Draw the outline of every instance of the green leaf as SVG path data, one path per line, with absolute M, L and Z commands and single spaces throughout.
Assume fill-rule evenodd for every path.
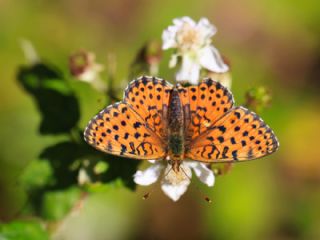
M 3 240 L 44 240 L 49 239 L 48 233 L 46 231 L 43 224 L 40 223 L 36 221 L 27 221 L 18 220 L 5 224 L 1 224 L 0 227 L 0 239 Z
M 47 192 L 44 197 L 42 209 L 42 215 L 45 219 L 52 220 L 57 220 L 61 219 L 72 210 L 76 203 L 79 199 L 81 194 L 81 191 L 77 188 L 70 188 L 70 189 L 62 191 L 57 191 Z
M 39 63 L 32 66 L 21 67 L 18 73 L 17 78 L 19 82 L 28 93 L 32 95 L 35 100 L 40 113 L 41 113 L 42 119 L 40 125 L 40 134 L 53 134 L 68 133 L 71 129 L 75 127 L 79 120 L 80 115 L 79 104 L 75 95 L 65 79 L 63 77 L 60 72 L 50 65 L 42 63 Z
M 106 162 L 100 161 L 94 166 L 94 173 L 98 175 L 99 174 L 101 174 L 107 171 L 108 167 L 108 164 Z
M 135 189 L 136 185 L 133 180 L 133 176 L 136 171 L 137 171 L 138 165 L 142 162 L 137 160 L 127 158 L 123 158 L 110 155 L 106 155 L 105 158 L 107 161 L 109 166 L 106 172 L 102 174 L 101 175 L 101 181 L 104 183 L 121 181 L 123 185 L 133 190 Z
M 50 187 L 53 189 L 63 189 L 77 184 L 78 174 L 80 167 L 84 167 L 93 183 L 99 181 L 103 183 L 110 183 L 120 181 L 124 184 L 123 185 L 131 189 L 135 189 L 135 184 L 133 181 L 133 175 L 136 171 L 138 166 L 141 161 L 139 161 L 127 158 L 123 158 L 103 153 L 96 150 L 82 140 L 78 143 L 68 141 L 59 143 L 55 145 L 46 148 L 40 155 L 40 159 L 47 160 L 49 161 L 53 170 L 53 174 L 55 181 L 54 185 Z M 86 160 L 85 166 L 81 166 L 82 161 Z
M 94 154 L 94 149 L 89 148 L 89 147 L 85 142 L 77 143 L 69 141 L 65 141 L 46 148 L 40 155 L 40 159 L 48 160 L 53 170 L 54 182 L 52 189 L 60 189 L 67 188 L 73 185 L 77 184 L 78 167 L 79 168 L 81 164 L 76 164 L 76 162 L 84 159 L 89 156 Z
M 36 161 L 32 161 L 26 168 L 23 172 L 19 179 L 19 184 L 27 190 L 31 190 L 37 188 L 43 187 L 43 186 L 47 185 L 51 178 L 52 174 L 52 170 L 50 164 L 47 162 L 38 160 Z
M 20 181 L 27 191 L 28 197 L 28 202 L 34 214 L 41 216 L 44 202 L 43 198 L 47 192 L 58 190 L 60 191 L 78 185 L 78 170 L 81 166 L 81 160 L 86 157 L 94 155 L 95 151 L 82 141 L 81 143 L 76 143 L 69 141 L 65 141 L 46 148 L 43 151 L 40 155 L 40 161 L 36 161 L 28 167 L 26 171 L 22 176 Z
M 116 186 L 124 186 L 134 191 L 136 185 L 133 180 L 133 174 L 137 171 L 138 165 L 142 162 L 136 160 L 114 156 L 107 154 L 102 154 L 98 153 L 97 158 L 93 158 L 88 161 L 85 161 L 89 163 L 84 165 L 82 168 L 85 171 L 89 178 L 91 183 L 93 183 L 88 186 L 90 189 L 91 185 L 96 185 L 96 183 L 108 184 L 112 184 Z

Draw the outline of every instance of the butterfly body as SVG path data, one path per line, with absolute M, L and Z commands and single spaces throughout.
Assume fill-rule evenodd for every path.
M 170 93 L 168 111 L 168 116 L 163 117 L 168 119 L 168 135 L 167 133 L 168 138 L 167 143 L 168 141 L 168 157 L 171 161 L 175 172 L 179 171 L 179 167 L 181 162 L 184 158 L 185 150 L 185 135 L 184 131 L 185 129 L 184 122 L 185 124 L 184 117 L 183 107 L 178 90 L 178 89 L 175 85 Z
M 131 82 L 125 91 L 124 100 L 118 103 L 111 105 L 104 109 L 90 121 L 84 133 L 85 140 L 92 146 L 101 151 L 119 156 L 143 160 L 169 160 L 175 173 L 179 171 L 181 162 L 186 159 L 210 163 L 233 162 L 256 159 L 270 154 L 276 151 L 279 145 L 273 132 L 258 115 L 243 107 L 235 107 L 232 93 L 219 83 L 209 79 L 204 80 L 196 86 L 183 87 L 179 85 L 173 86 L 165 80 L 152 77 L 143 77 Z

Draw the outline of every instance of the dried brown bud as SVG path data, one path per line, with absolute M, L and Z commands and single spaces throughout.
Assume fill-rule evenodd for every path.
M 160 42 L 156 40 L 153 40 L 148 42 L 141 48 L 137 54 L 135 59 L 131 65 L 131 78 L 134 77 L 141 75 L 151 75 L 155 76 L 158 75 L 158 69 L 162 56 L 162 51 Z
M 232 167 L 233 164 L 231 163 L 220 163 L 218 164 L 213 164 L 211 165 L 211 169 L 214 173 L 215 176 L 224 175 L 231 171 Z
M 90 82 L 97 78 L 98 74 L 103 70 L 103 66 L 95 62 L 95 57 L 94 53 L 82 50 L 80 51 L 75 53 L 70 56 L 69 61 L 69 68 L 72 75 L 80 80 L 88 82 Z

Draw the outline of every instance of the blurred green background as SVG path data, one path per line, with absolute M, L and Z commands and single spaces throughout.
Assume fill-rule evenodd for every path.
M 0 0 L 0 179 L 0 218 L 3 223 L 14 224 L 16 229 L 36 234 L 32 239 L 46 239 L 45 227 L 49 229 L 53 239 L 102 239 L 307 239 L 320 239 L 320 158 L 318 154 L 320 114 L 319 110 L 320 70 L 320 2 L 315 0 L 304 1 L 246 0 L 240 2 L 235 0 L 218 1 L 206 0 L 191 1 L 103 0 L 55 0 Z M 151 188 L 138 188 L 136 192 L 123 187 L 107 186 L 104 191 L 90 194 L 79 211 L 68 215 L 59 223 L 47 225 L 37 225 L 38 217 L 25 214 L 21 217 L 19 213 L 23 208 L 28 198 L 22 186 L 17 180 L 23 173 L 24 169 L 38 159 L 39 154 L 44 147 L 56 141 L 56 137 L 40 137 L 38 130 L 40 116 L 32 100 L 17 83 L 16 78 L 18 67 L 26 62 L 20 46 L 21 39 L 28 39 L 33 43 L 40 56 L 66 71 L 70 53 L 83 48 L 95 52 L 100 63 L 106 63 L 109 54 L 115 54 L 117 63 L 116 77 L 119 81 L 119 87 L 123 87 L 129 73 L 128 68 L 139 48 L 149 39 L 160 38 L 163 30 L 177 17 L 189 16 L 197 20 L 201 17 L 207 17 L 218 29 L 218 33 L 213 39 L 214 44 L 231 62 L 233 82 L 232 91 L 238 104 L 243 103 L 245 92 L 251 87 L 263 85 L 272 91 L 272 106 L 261 113 L 262 118 L 273 128 L 280 141 L 280 148 L 277 153 L 263 159 L 236 165 L 231 172 L 216 179 L 216 184 L 212 189 L 206 188 L 195 182 L 177 204 L 163 195 L 158 186 L 154 186 L 151 198 L 144 202 L 140 197 Z M 103 106 L 96 91 L 80 86 L 76 94 L 81 96 L 81 128 Z M 65 194 L 46 195 L 48 205 L 43 210 L 49 219 L 64 207 L 58 204 Z M 196 184 L 213 199 L 213 204 L 208 205 L 196 189 Z M 173 74 L 162 67 L 159 76 L 170 80 Z M 78 193 L 76 189 L 69 189 L 70 194 L 75 197 Z M 7 239 L 30 239 L 23 235 Z M 10 225 L 3 225 L 2 232 L 9 231 Z M 167 52 L 163 59 L 168 59 Z

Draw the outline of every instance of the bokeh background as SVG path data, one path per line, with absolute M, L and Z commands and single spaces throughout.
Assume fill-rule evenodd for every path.
M 320 2 L 315 0 L 304 1 L 244 0 L 240 2 L 235 0 L 220 1 L 204 0 L 192 1 L 178 0 L 174 1 L 120 0 L 68 0 L 64 1 L 32 0 L 0 0 L 0 199 L 0 214 L 2 225 L 1 231 L 6 232 L 14 223 L 17 231 L 23 229 L 37 236 L 29 239 L 46 239 L 46 234 L 40 231 L 48 228 L 52 239 L 160 239 L 320 239 L 320 175 L 319 138 L 320 113 L 319 109 L 320 63 Z M 55 141 L 57 137 L 40 137 L 38 130 L 40 117 L 33 101 L 16 81 L 18 66 L 27 63 L 20 46 L 21 39 L 31 40 L 40 56 L 67 71 L 69 54 L 79 49 L 87 49 L 96 53 L 99 62 L 105 63 L 111 53 L 116 57 L 118 87 L 123 87 L 123 82 L 128 80 L 129 66 L 140 47 L 149 39 L 160 38 L 163 30 L 177 17 L 189 16 L 197 20 L 203 15 L 218 27 L 218 33 L 213 40 L 214 45 L 231 61 L 233 82 L 232 88 L 237 104 L 243 103 L 246 90 L 255 86 L 265 86 L 272 92 L 272 105 L 261 113 L 262 118 L 273 128 L 280 141 L 280 149 L 276 154 L 260 160 L 236 165 L 231 172 L 216 179 L 216 185 L 211 189 L 202 186 L 196 181 L 178 203 L 174 203 L 159 190 L 159 186 L 152 187 L 152 194 L 146 202 L 140 197 L 151 188 L 139 188 L 135 191 L 114 185 L 108 187 L 103 191 L 89 194 L 79 210 L 67 215 L 63 220 L 39 225 L 22 226 L 24 222 L 43 222 L 36 216 L 20 213 L 28 200 L 25 190 L 17 180 L 28 166 L 37 160 L 42 149 Z M 82 105 L 80 126 L 84 127 L 87 122 L 103 105 L 99 99 L 100 95 L 90 88 L 81 87 L 77 94 L 81 96 Z M 54 211 L 62 211 L 59 202 L 66 194 L 46 195 L 47 203 L 43 211 L 49 216 Z M 210 205 L 204 201 L 195 186 L 199 186 L 202 192 L 209 195 L 214 203 Z M 163 67 L 159 76 L 170 80 L 173 74 Z M 6 234 L 4 239 L 28 239 L 27 234 L 21 238 Z M 67 193 L 72 195 L 73 188 Z

